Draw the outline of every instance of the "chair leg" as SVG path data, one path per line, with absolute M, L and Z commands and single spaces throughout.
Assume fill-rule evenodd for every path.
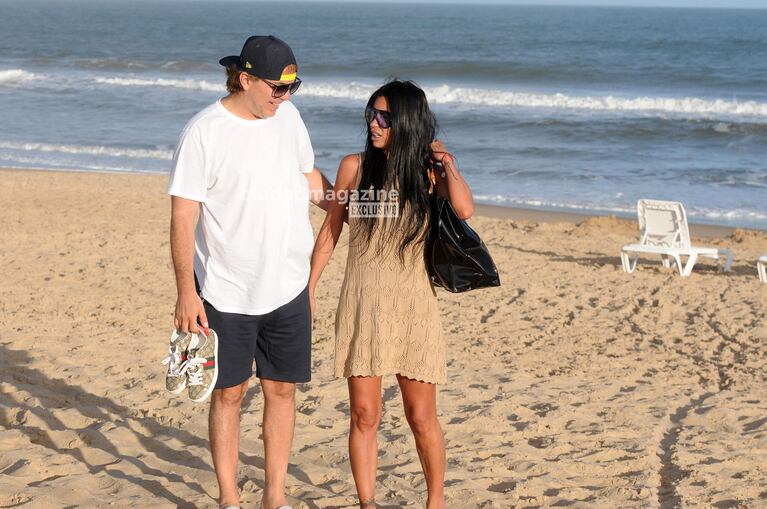
M 635 270 L 638 259 L 638 254 L 637 256 L 629 257 L 628 253 L 621 251 L 621 258 L 623 269 L 626 273 L 631 273 Z
M 767 267 L 765 267 L 765 264 L 761 262 L 757 262 L 757 269 L 760 281 L 764 283 L 767 283 Z
M 665 255 L 661 255 L 662 259 L 662 264 L 664 268 L 670 268 L 671 266 L 671 259 L 669 256 Z
M 733 254 L 731 251 L 727 250 L 720 250 L 720 254 L 726 255 L 726 259 L 724 267 L 722 268 L 722 272 L 726 272 L 729 271 L 732 265 L 733 261 Z
M 680 275 L 684 275 L 683 272 L 684 270 L 682 262 L 680 256 L 675 254 L 676 255 L 670 255 L 674 261 L 677 269 Z
M 681 275 L 686 277 L 690 275 L 695 264 L 697 260 L 698 254 L 694 253 L 689 255 L 683 271 Z M 680 267 L 681 269 L 681 264 Z

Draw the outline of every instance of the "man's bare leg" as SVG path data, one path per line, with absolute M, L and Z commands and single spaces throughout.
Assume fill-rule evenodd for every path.
M 212 457 L 220 491 L 219 502 L 221 506 L 232 505 L 239 506 L 239 491 L 237 485 L 237 479 L 239 448 L 240 410 L 242 401 L 247 389 L 248 380 L 239 385 L 223 389 L 215 389 L 212 394 L 209 416 L 209 434 Z
M 285 496 L 285 484 L 295 422 L 295 384 L 265 379 L 260 379 L 264 397 L 263 426 L 263 437 L 265 457 L 265 487 L 260 509 L 275 509 L 283 505 L 287 505 L 287 500 Z

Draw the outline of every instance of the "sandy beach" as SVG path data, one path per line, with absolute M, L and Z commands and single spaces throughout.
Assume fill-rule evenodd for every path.
M 482 236 L 498 264 L 503 286 L 459 295 L 439 292 L 443 329 L 448 341 L 448 382 L 439 389 L 439 408 L 448 448 L 447 495 L 449 508 L 572 507 L 626 508 L 767 507 L 767 286 L 756 279 L 755 259 L 767 251 L 767 232 L 713 229 L 697 243 L 733 249 L 736 259 L 731 273 L 720 273 L 712 262 L 701 261 L 688 279 L 652 260 L 641 263 L 634 275 L 621 272 L 619 247 L 638 238 L 636 222 L 611 218 L 523 217 L 484 207 L 470 222 Z M 170 205 L 164 176 L 1 170 L 2 278 L 0 311 L 0 507 L 216 507 L 217 488 L 207 443 L 207 406 L 165 394 L 162 358 L 166 355 L 175 296 L 168 235 Z M 346 382 L 332 377 L 335 308 L 345 265 L 347 240 L 344 234 L 318 288 L 312 382 L 298 387 L 296 432 L 287 490 L 297 508 L 354 508 L 355 492 L 347 456 L 348 408 Z M 383 508 L 422 507 L 425 485 L 394 377 L 384 380 L 384 410 L 379 439 L 379 502 Z M 262 399 L 254 379 L 242 413 L 240 484 L 245 508 L 257 507 L 263 483 L 263 451 L 260 439 Z M 315 207 L 311 216 L 316 233 L 323 216 Z

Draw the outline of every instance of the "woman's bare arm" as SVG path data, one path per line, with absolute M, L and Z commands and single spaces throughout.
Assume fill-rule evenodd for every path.
M 462 219 L 468 219 L 473 215 L 474 209 L 473 197 L 470 188 L 460 173 L 454 158 L 450 155 L 442 142 L 435 140 L 431 145 L 432 151 L 436 160 L 441 162 L 442 168 L 435 172 L 436 184 L 436 188 L 438 193 L 449 200 L 458 217 Z
M 314 293 L 322 272 L 329 261 L 342 231 L 347 212 L 348 198 L 349 194 L 355 185 L 357 177 L 359 156 L 356 154 L 345 156 L 340 163 L 332 197 L 328 202 L 327 214 L 316 239 L 311 259 L 311 269 L 309 281 L 310 298 L 313 312 Z

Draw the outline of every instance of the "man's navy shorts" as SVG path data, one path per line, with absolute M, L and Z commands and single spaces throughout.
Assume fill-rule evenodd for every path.
M 254 315 L 220 312 L 203 299 L 209 326 L 217 333 L 219 339 L 218 358 L 219 373 L 215 389 L 221 389 L 236 386 L 250 379 L 253 373 L 253 360 L 256 364 L 256 376 L 263 379 L 296 383 L 310 382 L 311 376 L 311 334 L 312 330 L 308 287 L 290 302 L 266 314 Z

